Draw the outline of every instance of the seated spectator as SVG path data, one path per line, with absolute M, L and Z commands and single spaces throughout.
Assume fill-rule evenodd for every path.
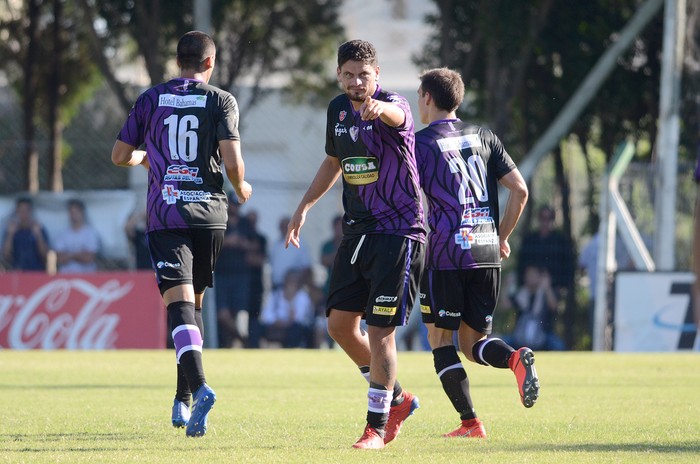
M 6 228 L 3 240 L 3 258 L 11 269 L 22 271 L 46 271 L 46 260 L 49 249 L 49 241 L 46 229 L 34 218 L 33 202 L 30 198 L 22 197 L 16 200 L 15 211 Z
M 134 259 L 134 263 L 135 269 L 142 270 L 153 270 L 146 234 L 146 218 L 147 216 L 145 208 L 140 210 L 133 212 L 128 219 L 125 225 L 125 233 L 131 246 Z
M 246 261 L 246 256 L 249 249 L 251 236 L 247 222 L 240 214 L 240 205 L 236 196 L 230 195 L 228 205 L 228 214 L 227 225 L 220 254 L 216 263 L 214 275 L 214 287 L 217 312 L 218 342 L 220 348 L 232 348 L 238 344 L 245 346 L 247 337 L 239 331 L 238 316 L 241 311 L 248 311 L 250 300 L 250 271 Z
M 284 348 L 310 347 L 309 342 L 312 334 L 314 319 L 314 305 L 310 296 L 304 285 L 304 277 L 303 272 L 291 271 L 286 274 L 283 286 L 271 292 L 262 310 L 260 318 L 263 336 L 268 341 L 281 343 Z
M 72 199 L 67 202 L 70 226 L 56 237 L 55 250 L 57 254 L 58 273 L 89 273 L 97 271 L 97 256 L 100 245 L 99 235 L 95 228 L 87 222 L 84 202 L 77 199 Z
M 509 336 L 502 337 L 504 341 L 517 349 L 526 346 L 534 350 L 564 350 L 565 346 L 563 342 L 554 331 L 554 320 L 558 303 L 556 294 L 553 290 L 549 274 L 542 266 L 530 265 L 525 268 L 523 277 L 524 281 L 522 286 L 504 302 L 506 306 L 515 307 L 518 312 L 514 330 Z

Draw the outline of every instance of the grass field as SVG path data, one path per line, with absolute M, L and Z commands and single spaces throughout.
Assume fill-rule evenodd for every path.
M 458 419 L 435 377 L 430 353 L 402 352 L 399 358 L 400 382 L 421 398 L 421 408 L 406 422 L 400 436 L 382 451 L 362 451 L 350 449 L 364 427 L 367 384 L 341 351 L 333 350 L 311 351 L 283 350 L 205 350 L 205 367 L 210 385 L 217 391 L 218 400 L 210 415 L 208 435 L 199 439 L 186 438 L 182 429 L 172 429 L 169 418 L 174 390 L 174 354 L 169 351 L 114 351 L 100 352 L 50 351 L 0 351 L 0 390 L 5 402 L 0 422 L 0 463 L 293 463 L 558 463 L 700 463 L 700 354 L 538 353 L 536 364 L 541 381 L 541 398 L 531 410 L 521 407 L 511 371 L 467 364 L 475 405 L 490 437 L 486 440 L 440 438 L 440 434 L 456 428 Z

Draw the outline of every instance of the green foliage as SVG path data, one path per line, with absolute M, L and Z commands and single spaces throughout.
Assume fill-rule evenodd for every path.
M 173 429 L 169 422 L 175 378 L 173 351 L 130 351 L 4 351 L 0 387 L 8 400 L 0 427 L 1 463 L 176 463 L 183 462 L 270 463 L 427 463 L 467 462 L 482 463 L 628 463 L 647 462 L 686 463 L 700 460 L 700 418 L 697 399 L 700 371 L 690 368 L 696 361 L 694 354 L 536 353 L 536 364 L 542 385 L 541 397 L 531 410 L 520 405 L 512 372 L 465 362 L 476 410 L 486 427 L 488 440 L 446 439 L 439 436 L 457 427 L 459 419 L 441 388 L 430 353 L 399 352 L 399 376 L 403 386 L 420 396 L 421 408 L 407 420 L 399 437 L 383 450 L 375 452 L 350 449 L 365 425 L 367 384 L 340 350 L 205 350 L 204 359 L 209 384 L 217 391 L 218 400 L 210 415 L 208 435 L 198 439 L 186 439 L 183 429 Z
M 517 156 L 527 151 L 547 128 L 602 55 L 616 39 L 616 35 L 636 13 L 643 0 L 597 0 L 582 2 L 568 2 L 565 9 L 551 0 L 471 2 L 435 1 L 439 14 L 427 18 L 436 30 L 416 60 L 422 67 L 447 66 L 461 71 L 472 97 L 470 112 L 495 130 Z M 595 144 L 606 153 L 612 154 L 616 145 L 629 137 L 639 140 L 655 140 L 658 110 L 663 23 L 663 15 L 660 11 L 626 52 L 618 59 L 616 68 L 579 118 L 571 132 L 596 140 Z M 681 158 L 694 158 L 697 140 L 699 87 L 691 69 L 687 68 L 683 81 L 687 90 L 683 92 Z M 697 37 L 700 33 L 696 28 L 690 31 L 690 37 Z

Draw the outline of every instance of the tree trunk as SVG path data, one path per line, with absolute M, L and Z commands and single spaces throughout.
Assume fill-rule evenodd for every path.
M 561 149 L 558 145 L 554 152 L 555 158 L 555 176 L 561 196 L 562 210 L 562 232 L 568 239 L 573 250 L 575 250 L 572 238 L 571 210 L 570 201 L 570 186 L 564 168 Z M 575 279 L 571 279 L 567 284 L 563 320 L 564 318 L 564 336 L 565 344 L 569 350 L 573 347 L 575 340 L 575 335 L 574 330 L 576 322 L 576 290 Z
M 35 138 L 36 132 L 34 124 L 36 89 L 35 74 L 38 56 L 37 52 L 38 42 L 38 27 L 40 4 L 39 0 L 28 0 L 27 12 L 28 16 L 27 36 L 28 42 L 24 65 L 24 96 L 23 106 L 24 112 L 24 141 L 26 165 L 25 176 L 25 187 L 28 192 L 35 193 L 39 191 L 39 156 Z
M 63 20 L 63 0 L 53 0 L 54 21 L 53 28 L 53 48 L 51 72 L 48 89 L 48 119 L 50 136 L 49 141 L 49 169 L 50 191 L 55 192 L 63 192 L 62 168 L 62 125 L 60 115 L 60 101 L 61 87 L 63 86 L 61 70 L 61 64 L 64 48 L 61 31 L 61 24 Z

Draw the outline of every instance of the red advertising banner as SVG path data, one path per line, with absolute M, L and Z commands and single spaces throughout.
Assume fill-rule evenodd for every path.
M 0 274 L 0 348 L 5 349 L 135 349 L 166 348 L 166 313 L 152 272 L 148 271 L 133 272 L 102 272 L 91 274 L 60 274 L 52 276 L 41 273 L 10 273 Z

